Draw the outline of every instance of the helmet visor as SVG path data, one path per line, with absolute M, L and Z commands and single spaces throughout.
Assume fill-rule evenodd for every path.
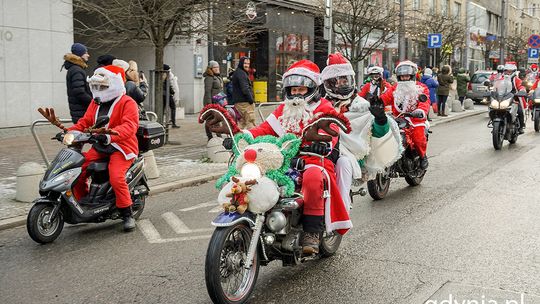
M 307 77 L 302 75 L 291 75 L 284 78 L 283 83 L 283 87 L 304 87 L 313 88 L 317 87 L 316 83 L 314 81 Z
M 396 74 L 397 76 L 408 75 L 413 75 L 416 73 L 414 68 L 412 66 L 408 65 L 403 65 L 396 68 Z
M 354 87 L 354 80 L 353 76 L 349 75 L 350 76 L 340 76 L 333 78 L 325 80 L 324 84 L 326 89 L 327 88 L 338 89 L 346 88 L 350 88 Z

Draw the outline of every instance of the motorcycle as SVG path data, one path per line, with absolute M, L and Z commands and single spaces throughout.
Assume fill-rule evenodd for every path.
M 534 123 L 534 126 L 535 132 L 540 132 L 540 88 L 537 88 L 532 94 L 530 98 L 531 102 L 531 108 L 530 106 L 532 117 L 532 119 Z
M 81 151 L 85 144 L 97 143 L 95 131 L 101 134 L 108 131 L 103 128 L 109 121 L 108 116 L 101 116 L 96 119 L 95 125 L 86 132 L 59 133 L 51 140 L 57 140 L 66 144 L 66 148 L 61 149 L 46 171 L 39 185 L 40 197 L 34 201 L 27 217 L 27 230 L 30 237 L 38 243 L 49 243 L 54 241 L 60 234 L 65 223 L 71 224 L 84 223 L 99 223 L 111 219 L 119 219 L 121 216 L 115 204 L 115 195 L 109 180 L 108 161 L 91 162 L 87 168 L 87 174 L 91 179 L 88 195 L 78 200 L 74 195 L 72 190 L 80 175 L 85 158 Z M 133 203 L 133 215 L 135 219 L 139 218 L 144 209 L 146 199 L 150 190 L 144 170 L 144 157 L 139 154 L 125 175 Z M 149 148 L 147 141 L 156 139 L 145 129 L 146 140 L 139 138 L 139 146 Z M 67 131 L 57 120 L 49 119 L 52 123 Z M 157 135 L 163 136 L 164 132 Z
M 246 303 L 254 289 L 260 267 L 281 259 L 283 266 L 294 266 L 312 260 L 329 257 L 336 253 L 342 240 L 342 235 L 324 230 L 320 236 L 319 254 L 304 256 L 299 242 L 303 231 L 301 222 L 303 203 L 303 198 L 300 192 L 301 183 L 297 180 L 289 194 L 285 190 L 284 186 L 279 187 L 275 182 L 267 177 L 261 168 L 272 166 L 271 174 L 277 174 L 275 170 L 292 167 L 300 172 L 304 169 L 301 161 L 293 156 L 303 155 L 316 156 L 323 162 L 324 156 L 299 149 L 302 138 L 289 133 L 278 139 L 271 136 L 258 137 L 251 142 L 241 144 L 245 134 L 236 137 L 230 132 L 234 142 L 228 141 L 228 145 L 234 145 L 235 159 L 231 165 L 239 169 L 236 176 L 232 174 L 232 181 L 223 187 L 217 202 L 226 202 L 228 198 L 223 193 L 228 193 L 241 181 L 252 185 L 249 206 L 245 212 L 239 213 L 240 209 L 225 211 L 218 215 L 211 223 L 215 228 L 208 246 L 205 263 L 205 278 L 208 294 L 214 303 Z M 322 120 L 331 121 L 344 130 L 347 128 L 343 122 L 335 118 L 323 117 L 309 125 L 315 125 Z M 245 162 L 238 167 L 238 162 L 248 158 L 256 160 Z M 329 186 L 325 184 L 325 195 L 327 195 Z M 262 143 L 258 139 L 269 141 Z M 264 160 L 273 160 L 264 164 Z M 228 175 L 224 181 L 229 182 Z M 274 197 L 270 200 L 266 200 L 267 197 Z M 287 177 L 292 184 L 293 179 Z M 295 176 L 301 176 L 298 171 Z
M 375 200 L 382 200 L 387 194 L 389 189 L 391 178 L 395 178 L 404 177 L 407 183 L 411 186 L 416 186 L 421 183 L 427 170 L 421 168 L 420 157 L 414 146 L 414 143 L 411 138 L 412 130 L 411 122 L 406 118 L 412 117 L 411 113 L 403 113 L 395 118 L 400 130 L 401 138 L 402 136 L 403 153 L 400 159 L 391 166 L 385 169 L 385 171 L 377 173 L 375 179 L 367 181 L 367 185 L 368 191 L 371 197 Z M 426 139 L 429 140 L 429 127 L 426 125 Z
M 508 140 L 510 144 L 516 143 L 519 135 L 520 122 L 517 116 L 519 98 L 527 96 L 525 92 L 512 93 L 512 84 L 509 79 L 505 78 L 495 82 L 492 89 L 492 100 L 489 106 L 489 117 L 488 128 L 492 128 L 492 142 L 495 150 L 501 150 L 504 140 Z

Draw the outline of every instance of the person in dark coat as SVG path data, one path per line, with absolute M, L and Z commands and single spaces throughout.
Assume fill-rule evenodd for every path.
M 439 85 L 438 81 L 437 80 L 433 78 L 433 73 L 431 68 L 425 68 L 421 81 L 423 83 L 428 87 L 430 95 L 429 97 L 431 106 L 436 110 L 435 108 L 437 105 L 437 89 Z
M 67 70 L 66 81 L 68 100 L 71 118 L 73 123 L 77 123 L 79 119 L 83 117 L 93 97 L 86 79 L 87 77 L 85 70 L 88 66 L 87 63 L 90 56 L 88 53 L 86 46 L 80 43 L 74 43 L 71 48 L 71 53 L 64 54 L 64 62 L 62 67 Z
M 176 103 L 173 97 L 175 93 L 174 89 L 171 84 L 170 78 L 170 69 L 171 71 L 170 65 L 164 64 L 162 69 L 166 72 L 162 74 L 163 80 L 163 103 L 164 109 L 168 105 L 170 109 L 171 116 L 170 121 L 172 125 L 172 128 L 180 128 L 176 123 Z
M 241 57 L 237 68 L 234 73 L 232 78 L 233 90 L 232 94 L 235 107 L 241 115 L 239 122 L 239 127 L 243 129 L 255 127 L 254 106 L 254 95 L 251 80 L 250 82 L 248 73 L 250 66 L 250 59 L 247 57 Z
M 203 99 L 204 105 L 213 104 L 213 97 L 223 92 L 223 80 L 220 74 L 220 68 L 218 62 L 214 61 L 210 61 L 207 68 L 205 73 L 203 74 L 204 80 L 204 95 Z M 206 125 L 205 129 L 208 140 L 212 139 L 212 133 Z
M 439 86 L 437 90 L 438 110 L 438 116 L 448 116 L 446 113 L 446 102 L 448 98 L 450 90 L 450 86 L 454 83 L 454 79 L 450 65 L 444 65 L 441 70 L 441 74 L 438 75 L 437 79 L 439 83 Z

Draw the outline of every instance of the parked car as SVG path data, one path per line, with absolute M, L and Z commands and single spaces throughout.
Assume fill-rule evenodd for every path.
M 490 88 L 485 85 L 485 81 L 489 81 L 491 75 L 496 71 L 480 70 L 474 73 L 468 85 L 467 94 L 466 92 L 466 97 L 471 99 L 477 103 L 487 104 L 490 102 L 491 96 Z

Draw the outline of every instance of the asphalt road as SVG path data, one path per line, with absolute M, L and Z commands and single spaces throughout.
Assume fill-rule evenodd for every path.
M 501 151 L 494 151 L 486 114 L 435 127 L 429 142 L 430 168 L 422 184 L 414 188 L 408 187 L 404 180 L 393 180 L 388 198 L 374 203 L 369 197 L 356 197 L 352 214 L 354 227 L 345 237 L 338 253 L 334 257 L 286 269 L 278 261 L 262 268 L 250 303 L 455 303 L 445 301 L 458 299 L 486 303 L 540 303 L 540 192 L 538 185 L 540 174 L 540 134 L 535 134 L 530 126 L 512 147 L 506 141 Z M 67 226 L 57 241 L 48 245 L 37 245 L 27 235 L 24 227 L 0 232 L 0 303 L 210 303 L 204 280 L 204 258 L 211 230 L 210 221 L 217 213 L 215 200 L 217 192 L 211 183 L 150 197 L 137 232 L 122 234 L 120 222 Z

